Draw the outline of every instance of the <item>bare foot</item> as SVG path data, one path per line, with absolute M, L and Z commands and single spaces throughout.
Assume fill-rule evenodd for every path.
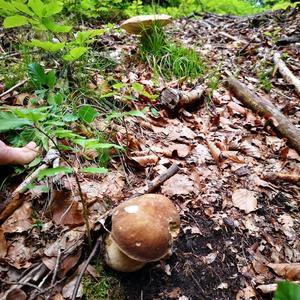
M 0 140 L 0 165 L 17 164 L 23 165 L 26 164 L 30 163 L 38 154 L 38 148 L 35 142 L 31 142 L 25 146 L 21 148 L 16 148 L 8 146 Z

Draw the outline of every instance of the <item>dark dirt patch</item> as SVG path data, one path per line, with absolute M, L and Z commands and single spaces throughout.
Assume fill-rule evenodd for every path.
M 248 255 L 243 249 L 245 242 L 243 233 L 238 230 L 233 230 L 225 226 L 217 230 L 215 229 L 216 224 L 210 220 L 198 217 L 195 219 L 187 218 L 182 222 L 186 221 L 191 224 L 196 220 L 201 234 L 192 234 L 190 229 L 185 234 L 181 233 L 174 246 L 174 255 L 165 263 L 170 265 L 171 275 L 167 275 L 159 265 L 151 265 L 138 272 L 131 274 L 114 274 L 120 281 L 127 299 L 137 300 L 138 299 L 173 299 L 183 295 L 191 299 L 233 299 L 245 280 L 244 275 L 239 272 L 237 267 L 238 263 L 235 251 L 239 252 L 243 255 Z M 208 261 L 212 253 L 216 254 L 215 260 L 209 264 Z M 222 289 L 222 283 L 229 286 L 226 288 Z M 254 243 L 254 241 L 247 240 L 247 243 Z

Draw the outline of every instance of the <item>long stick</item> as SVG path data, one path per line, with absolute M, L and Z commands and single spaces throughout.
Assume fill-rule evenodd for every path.
M 239 100 L 246 106 L 259 114 L 271 117 L 274 126 L 277 130 L 282 136 L 286 137 L 292 147 L 300 154 L 300 130 L 282 113 L 269 101 L 267 99 L 258 97 L 257 95 L 252 92 L 243 84 L 238 80 L 232 76 L 229 76 L 226 80 L 226 84 L 228 88 L 235 96 Z
M 300 81 L 288 68 L 284 62 L 280 57 L 281 57 L 280 53 L 276 52 L 275 51 L 273 58 L 275 63 L 284 79 L 285 79 L 287 83 L 294 85 L 296 91 L 299 96 L 300 96 Z
M 88 258 L 84 264 L 80 273 L 76 281 L 72 296 L 72 298 L 70 299 L 75 300 L 76 298 L 77 292 L 79 288 L 82 278 L 90 262 L 94 256 L 96 252 L 100 245 L 100 243 L 101 241 L 99 237 L 91 253 Z

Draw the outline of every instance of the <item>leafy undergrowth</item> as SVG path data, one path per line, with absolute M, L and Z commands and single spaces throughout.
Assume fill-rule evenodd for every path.
M 1 215 L 10 202 L 20 207 L 3 218 L 0 232 L 1 282 L 1 300 L 9 293 L 20 299 L 71 299 L 77 279 L 97 239 L 102 237 L 110 227 L 109 212 L 121 201 L 138 192 L 142 192 L 149 181 L 166 172 L 167 168 L 175 162 L 181 170 L 162 184 L 157 191 L 171 198 L 180 212 L 181 220 L 181 232 L 174 244 L 173 254 L 167 261 L 149 264 L 140 271 L 132 274 L 122 274 L 111 270 L 103 264 L 103 247 L 98 251 L 85 273 L 78 294 L 86 299 L 132 299 L 272 299 L 272 293 L 263 293 L 269 288 L 274 288 L 274 283 L 285 280 L 300 280 L 299 241 L 300 158 L 298 153 L 289 146 L 284 138 L 277 136 L 268 116 L 261 117 L 245 107 L 225 89 L 222 80 L 229 70 L 251 89 L 263 96 L 267 92 L 272 101 L 298 127 L 300 114 L 299 98 L 292 87 L 274 71 L 273 50 L 280 51 L 288 66 L 299 76 L 299 41 L 291 42 L 300 20 L 298 9 L 240 18 L 203 14 L 201 18 L 185 18 L 177 20 L 167 27 L 166 34 L 173 48 L 159 52 L 160 65 L 153 65 L 141 56 L 139 40 L 122 32 L 114 26 L 105 26 L 100 31 L 74 24 L 77 34 L 74 38 L 63 32 L 48 32 L 52 39 L 57 36 L 65 42 L 59 51 L 25 51 L 13 41 L 19 34 L 17 30 L 1 33 L 1 46 L 5 52 L 0 68 L 8 70 L 1 78 L 1 93 L 27 77 L 23 85 L 1 97 L 0 137 L 16 146 L 20 146 L 33 139 L 40 144 L 40 157 L 27 167 L 1 168 Z M 189 91 L 202 85 L 206 91 L 197 105 L 172 112 L 162 107 L 159 96 L 164 86 Z M 170 69 L 171 63 L 157 72 L 166 54 L 182 57 L 188 56 L 193 63 L 201 65 L 197 76 L 186 72 L 178 73 Z M 278 299 L 294 293 L 298 297 L 298 287 L 282 283 L 276 294 Z M 41 166 L 45 167 L 17 193 L 13 193 L 19 184 Z M 293 174 L 293 182 L 281 181 L 271 174 Z M 54 151 L 54 160 L 47 165 L 40 160 Z M 55 46 L 56 41 L 42 46 Z

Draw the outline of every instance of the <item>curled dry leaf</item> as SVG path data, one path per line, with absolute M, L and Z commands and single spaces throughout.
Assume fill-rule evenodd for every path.
M 31 204 L 28 202 L 24 202 L 21 207 L 16 210 L 3 224 L 1 227 L 4 233 L 12 233 L 12 232 L 16 233 L 16 232 L 20 233 L 28 230 L 32 228 L 32 223 L 33 225 L 32 218 L 32 211 Z
M 262 293 L 266 294 L 275 292 L 275 291 L 277 288 L 277 284 L 267 284 L 265 285 L 258 285 L 256 288 L 260 290 L 261 290 Z
M 205 264 L 212 264 L 215 260 L 217 258 L 218 252 L 213 252 L 211 253 L 206 256 L 202 257 L 202 259 Z
M 27 268 L 31 266 L 31 261 L 33 253 L 33 249 L 30 248 L 25 246 L 25 237 L 21 237 L 17 238 L 9 245 L 6 257 L 5 258 L 6 262 L 11 265 L 18 269 Z
M 262 158 L 262 154 L 258 147 L 257 147 L 253 145 L 248 141 L 246 141 L 246 140 L 242 142 L 240 146 L 240 150 L 247 155 L 256 158 Z
M 134 157 L 130 157 L 130 159 L 136 162 L 141 166 L 144 167 L 154 165 L 156 165 L 159 159 L 160 158 L 156 155 L 152 154 L 153 155 L 138 156 Z
M 66 273 L 72 269 L 78 262 L 79 259 L 81 255 L 81 249 L 78 249 L 76 252 L 69 255 L 65 258 L 59 262 L 59 275 L 61 278 L 66 275 Z M 56 265 L 57 261 L 57 257 L 48 257 L 44 256 L 42 259 L 42 261 L 46 266 L 49 270 L 53 271 Z
M 176 156 L 176 155 L 180 158 L 184 158 L 184 157 L 188 156 L 191 150 L 191 146 L 190 145 L 182 144 L 172 144 L 168 147 L 167 152 L 164 152 L 165 155 L 171 157 Z
M 52 204 L 50 209 L 52 214 L 52 218 L 55 224 L 60 225 L 67 225 L 73 227 L 84 224 L 83 214 L 80 203 L 72 199 L 72 193 L 63 191 L 56 191 Z
M 247 214 L 257 209 L 257 200 L 255 196 L 255 192 L 247 190 L 248 189 L 238 189 L 234 191 L 232 195 L 232 201 L 234 206 L 240 209 L 245 211 Z
M 0 228 L 0 258 L 4 258 L 6 256 L 7 252 L 7 243 L 5 237 L 4 232 L 2 228 Z
M 213 143 L 209 141 L 207 141 L 207 144 L 211 154 L 217 165 L 219 165 L 221 161 L 221 150 Z
M 300 263 L 270 263 L 272 264 L 268 264 L 268 267 L 272 268 L 276 274 L 285 278 L 286 279 L 291 280 L 295 280 L 300 279 Z

